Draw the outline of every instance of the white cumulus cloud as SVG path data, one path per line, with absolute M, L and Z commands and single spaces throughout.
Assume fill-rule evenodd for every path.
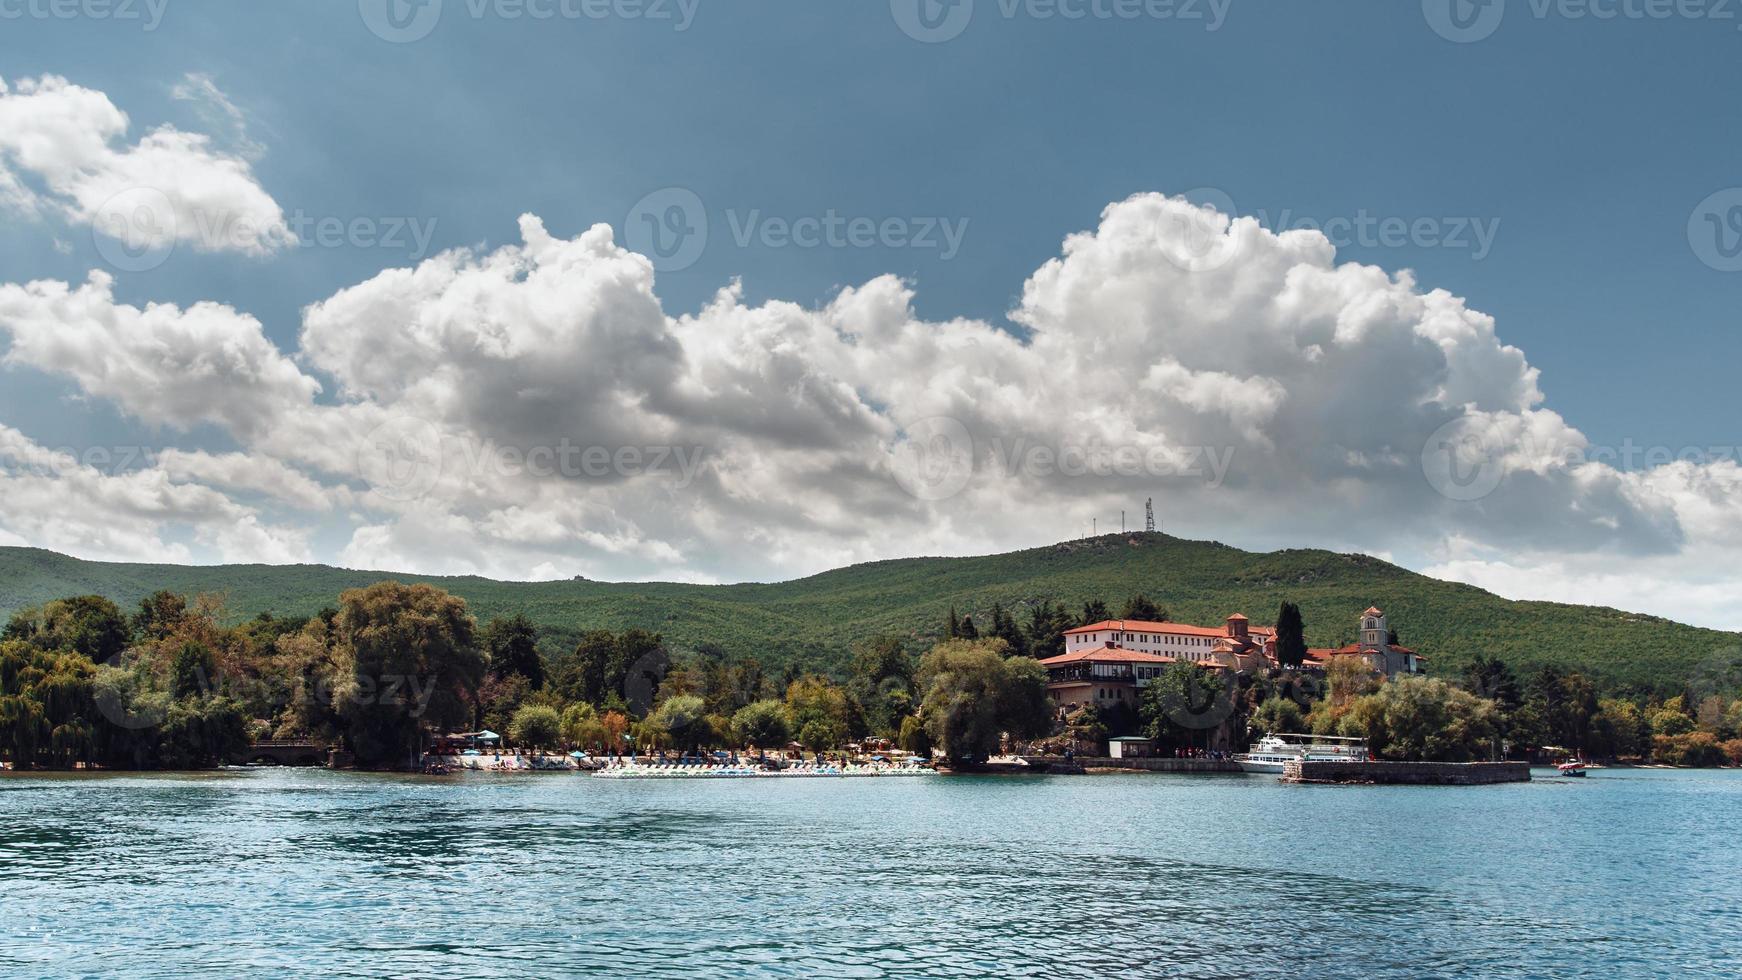
M 183 241 L 202 251 L 232 251 L 259 256 L 274 252 L 295 241 L 279 205 L 260 185 L 245 154 L 259 151 L 250 141 L 240 152 L 220 152 L 210 136 L 161 125 L 128 143 L 131 121 L 103 92 L 79 86 L 57 75 L 0 82 L 0 202 L 31 214 L 54 213 L 124 243 L 130 250 L 155 249 Z M 241 115 L 206 76 L 189 76 L 176 91 L 207 106 L 215 105 L 234 125 Z
M 1214 215 L 1176 198 L 1147 193 L 1115 203 L 1029 278 L 1009 319 L 1022 330 L 975 320 L 925 321 L 914 312 L 914 285 L 888 275 L 846 289 L 818 308 L 784 301 L 749 303 L 733 282 L 697 312 L 673 317 L 660 306 L 652 264 L 598 225 L 565 239 L 524 215 L 519 245 L 453 251 L 360 282 L 306 308 L 297 352 L 278 352 L 248 315 L 214 304 L 136 308 L 115 303 L 104 281 L 0 287 L 0 330 L 13 338 L 7 363 L 59 374 L 149 422 L 221 425 L 241 446 L 235 454 L 165 456 L 163 475 L 213 492 L 264 493 L 295 508 L 345 513 L 351 539 L 328 557 L 350 565 L 514 577 L 767 579 L 896 555 L 984 552 L 1063 539 L 1155 498 L 1169 530 L 1259 547 L 1316 545 L 1381 553 L 1516 595 L 1599 598 L 1724 625 L 1742 625 L 1718 600 L 1672 610 L 1678 584 L 1699 596 L 1734 595 L 1742 481 L 1734 464 L 1702 461 L 1631 471 L 1592 457 L 1585 436 L 1545 404 L 1535 367 L 1499 337 L 1494 319 L 1404 273 L 1337 261 L 1334 247 L 1315 231 L 1268 232 L 1251 219 Z M 1470 482 L 1436 482 L 1429 462 L 1442 441 L 1481 434 L 1454 447 Z M 1625 595 L 1618 568 L 1647 569 L 1664 586 Z

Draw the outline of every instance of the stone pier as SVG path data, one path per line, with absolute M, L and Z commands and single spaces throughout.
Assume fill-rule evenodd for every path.
M 1530 764 L 1523 762 L 1454 763 L 1375 761 L 1371 762 L 1297 761 L 1286 762 L 1282 780 L 1291 783 L 1438 785 L 1481 785 L 1530 781 Z

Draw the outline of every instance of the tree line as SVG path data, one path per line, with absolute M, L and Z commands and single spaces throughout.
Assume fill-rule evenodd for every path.
M 1309 671 L 1299 607 L 1283 602 L 1276 619 L 1280 668 L 1233 674 L 1175 662 L 1145 684 L 1135 702 L 1081 707 L 1060 718 L 1046 696 L 1047 671 L 1036 661 L 1063 652 L 1065 630 L 1111 618 L 1167 621 L 1167 611 L 1140 593 L 1112 613 L 1101 599 L 1087 600 L 1076 613 L 1050 599 L 1033 603 L 1024 623 L 997 603 L 981 624 L 951 608 L 940 640 L 923 650 L 894 635 L 859 643 L 842 676 L 765 668 L 753 657 L 734 658 L 711 642 L 673 652 L 659 633 L 642 630 L 583 632 L 572 648 L 555 650 L 537 626 L 520 614 L 477 623 L 462 600 L 432 586 L 385 582 L 345 592 L 315 616 L 290 619 L 265 615 L 228 625 L 219 598 L 157 592 L 128 614 L 100 596 L 78 596 L 19 611 L 0 632 L 0 759 L 18 768 L 199 768 L 236 757 L 258 738 L 311 738 L 341 747 L 365 767 L 413 765 L 430 734 L 490 728 L 522 746 L 612 752 L 800 745 L 831 752 L 851 740 L 882 737 L 920 754 L 937 748 L 960 762 L 983 759 L 1010 744 L 1056 751 L 1133 733 L 1149 736 L 1164 750 L 1202 748 L 1276 731 L 1362 736 L 1388 758 L 1470 759 L 1556 747 L 1570 754 L 1704 765 L 1742 762 L 1742 700 L 1716 683 L 1668 699 L 1602 691 L 1580 673 L 1545 667 L 1522 679 L 1495 658 L 1479 657 L 1460 678 L 1380 678 L 1349 657 Z

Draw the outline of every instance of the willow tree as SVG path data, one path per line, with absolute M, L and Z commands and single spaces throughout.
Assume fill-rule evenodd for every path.
M 997 638 L 975 641 L 958 640 L 938 644 L 922 658 L 918 675 L 921 698 L 921 718 L 931 742 L 941 747 L 956 762 L 982 761 L 998 750 L 1003 735 L 1019 740 L 1046 735 L 1052 721 L 1046 697 L 1046 671 L 1034 659 L 1008 656 L 1007 644 Z
M 361 765 L 386 765 L 400 759 L 413 764 L 421 750 L 424 729 L 462 726 L 469 718 L 472 698 L 485 673 L 486 662 L 476 642 L 476 625 L 463 600 L 433 586 L 382 582 L 343 593 L 335 624 L 333 707 L 342 720 L 348 745 Z

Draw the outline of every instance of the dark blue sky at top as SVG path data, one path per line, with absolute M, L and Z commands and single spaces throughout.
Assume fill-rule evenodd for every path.
M 709 210 L 710 246 L 695 265 L 659 276 L 667 311 L 689 312 L 736 275 L 750 298 L 823 303 L 840 288 L 889 272 L 913 280 L 922 316 L 1003 319 L 1029 274 L 1111 202 L 1137 192 L 1216 188 L 1265 221 L 1367 216 L 1499 221 L 1492 248 L 1349 245 L 1341 257 L 1416 271 L 1421 283 L 1465 296 L 1541 369 L 1549 404 L 1600 444 L 1734 445 L 1738 437 L 1741 274 L 1709 269 L 1689 245 L 1689 213 L 1711 192 L 1742 184 L 1741 8 L 1728 19 L 1571 19 L 1514 2 L 1492 38 L 1458 45 L 1434 33 L 1415 0 L 1275 3 L 1233 0 L 1218 31 L 1199 20 L 1003 18 L 996 0 L 981 0 L 969 28 L 948 43 L 921 44 L 900 31 L 885 0 L 703 0 L 688 31 L 651 19 L 471 17 L 463 0 L 449 0 L 433 33 L 415 43 L 389 44 L 368 31 L 353 0 L 282 4 L 170 1 L 156 31 L 129 20 L 0 19 L 0 75 L 11 81 L 50 72 L 104 92 L 133 119 L 132 139 L 160 123 L 211 131 L 170 89 L 189 72 L 206 73 L 246 113 L 260 182 L 288 212 L 317 216 L 434 219 L 433 248 L 517 241 L 515 217 L 530 210 L 565 237 L 599 221 L 618 226 L 643 195 L 668 185 L 693 189 Z M 219 300 L 257 315 L 280 346 L 294 350 L 300 308 L 390 266 L 410 264 L 410 248 L 302 248 L 267 259 L 179 251 L 160 269 L 116 276 L 125 302 Z M 938 249 L 738 247 L 727 218 L 772 215 L 967 219 L 961 252 L 945 260 Z M 47 445 L 81 445 L 131 430 L 109 406 L 70 401 L 68 383 L 16 369 L 0 373 L 0 419 Z M 74 279 L 101 264 L 88 230 L 7 214 L 0 225 L 0 280 Z

